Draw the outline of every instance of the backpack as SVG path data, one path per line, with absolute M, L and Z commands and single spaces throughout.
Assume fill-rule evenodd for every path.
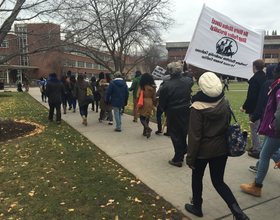
M 235 116 L 229 103 L 227 99 L 226 100 L 228 107 L 228 124 L 229 122 L 227 134 L 228 150 L 228 156 L 236 157 L 244 154 L 246 150 L 247 139 L 248 133 L 246 132 L 242 132 L 242 131 L 238 122 L 237 121 Z M 232 115 L 236 123 L 230 124 L 231 115 Z

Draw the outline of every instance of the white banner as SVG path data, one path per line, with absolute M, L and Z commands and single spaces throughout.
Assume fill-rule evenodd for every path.
M 253 76 L 252 66 L 253 60 L 262 59 L 264 42 L 264 30 L 256 30 L 241 26 L 222 14 L 211 9 L 204 4 L 203 8 L 194 33 L 185 57 L 185 62 L 193 65 L 216 73 L 249 79 Z
M 162 77 L 166 71 L 166 70 L 161 67 L 157 66 L 156 67 L 152 73 L 152 76 L 155 78 L 153 79 L 159 80 L 157 79 L 162 79 Z

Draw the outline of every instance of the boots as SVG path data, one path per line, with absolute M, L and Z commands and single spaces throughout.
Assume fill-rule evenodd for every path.
M 143 136 L 147 136 L 145 126 L 143 129 Z
M 76 111 L 76 109 L 73 109 L 73 113 L 77 112 Z
M 246 214 L 244 213 L 243 212 L 237 203 L 235 203 L 229 207 L 232 213 L 236 220 L 250 220 Z
M 257 197 L 260 197 L 261 196 L 261 192 L 262 184 L 259 184 L 255 182 L 255 179 L 252 184 L 249 185 L 245 184 L 241 184 L 241 189 L 247 193 L 251 194 Z
M 83 122 L 82 122 L 86 127 L 87 125 L 87 119 L 84 114 L 82 117 L 83 118 Z
M 144 127 L 143 135 L 147 137 L 148 139 L 150 137 L 152 130 L 148 125 L 147 121 L 145 120 L 140 120 L 142 124 Z M 145 132 L 146 135 L 144 135 Z
M 193 199 L 192 198 L 191 204 L 185 204 L 185 209 L 189 212 L 199 217 L 203 217 L 203 214 L 201 209 L 202 205 L 202 202 L 197 201 Z
M 64 114 L 66 114 L 66 105 L 63 105 Z

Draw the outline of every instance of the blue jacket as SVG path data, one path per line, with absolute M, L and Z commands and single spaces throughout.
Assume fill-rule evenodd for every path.
M 122 107 L 126 105 L 127 103 L 128 98 L 129 94 L 128 89 L 126 82 L 122 79 L 120 78 L 116 78 L 115 80 L 110 83 L 108 88 L 106 92 L 106 100 L 109 100 L 110 96 L 111 98 L 111 105 L 114 107 Z

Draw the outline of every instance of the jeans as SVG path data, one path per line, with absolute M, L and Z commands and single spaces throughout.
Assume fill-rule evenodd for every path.
M 162 128 L 161 117 L 163 113 L 162 109 L 159 107 L 159 104 L 157 107 L 157 114 L 156 112 L 157 121 L 158 131 L 160 131 L 161 133 Z
M 227 204 L 229 206 L 237 202 L 232 192 L 229 187 L 225 184 L 223 179 L 224 177 L 224 173 L 227 159 L 227 155 L 224 156 L 221 156 L 213 158 L 205 159 L 200 159 L 196 158 L 194 164 L 195 169 L 193 170 L 192 171 L 192 185 L 193 199 L 199 202 L 202 202 L 203 178 L 205 169 L 208 163 L 209 163 L 209 167 L 211 180 L 214 187 L 219 194 Z
M 76 99 L 72 99 L 72 103 L 73 109 L 76 109 Z
M 88 114 L 88 104 L 81 106 L 79 106 L 80 114 L 82 117 L 84 115 L 86 118 Z
M 280 148 L 272 155 L 271 160 L 272 158 L 274 162 L 277 163 L 279 161 L 280 157 Z M 261 149 L 263 149 L 263 147 L 266 141 L 268 136 L 264 136 L 261 146 Z M 258 168 L 259 160 L 258 160 L 256 164 L 256 168 Z M 279 168 L 280 170 L 280 167 Z
M 67 106 L 67 103 L 69 94 L 66 94 L 66 93 L 62 96 L 62 100 L 63 106 Z
M 261 151 L 260 156 L 257 167 L 258 171 L 257 170 L 257 175 L 255 178 L 255 182 L 259 184 L 262 184 L 265 177 L 267 173 L 269 166 L 270 159 L 274 153 L 278 150 L 280 146 L 280 142 L 278 138 L 274 137 L 271 137 L 267 136 L 267 139 L 266 137 L 265 142 Z
M 116 128 L 117 130 L 121 130 L 121 124 L 122 126 L 121 117 L 121 108 L 123 107 L 113 107 L 114 115 L 116 123 Z
M 56 121 L 61 121 L 61 103 L 49 103 L 49 108 L 50 106 L 49 113 L 48 119 L 50 120 L 53 120 L 54 108 L 56 109 Z
M 46 97 L 45 92 L 40 93 L 42 94 L 41 97 L 42 97 L 42 101 L 46 101 Z
M 260 144 L 260 137 L 257 133 L 258 128 L 260 123 L 260 120 L 256 120 L 254 125 L 250 125 L 251 134 L 253 146 L 252 152 L 255 153 L 260 153 L 261 149 Z M 253 114 L 249 114 L 249 120 L 251 121 Z

